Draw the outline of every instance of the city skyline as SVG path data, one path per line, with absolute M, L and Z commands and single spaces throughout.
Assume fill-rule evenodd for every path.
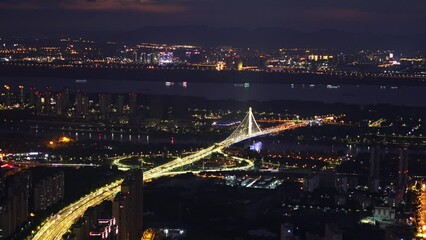
M 0 0 L 0 240 L 311 240 L 426 240 L 426 234 L 426 29 L 426 0 L 374 0 L 308 0 L 302 1 L 280 0 Z

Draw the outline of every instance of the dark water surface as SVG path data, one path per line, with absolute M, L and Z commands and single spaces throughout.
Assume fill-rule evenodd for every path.
M 315 101 L 330 103 L 367 104 L 384 104 L 426 107 L 426 86 L 389 86 L 367 85 L 335 85 L 319 84 L 315 85 L 303 84 L 275 84 L 269 83 L 261 84 L 257 83 L 246 86 L 242 83 L 213 83 L 201 82 L 193 83 L 173 82 L 173 79 L 169 82 L 138 81 L 130 80 L 73 79 L 61 78 L 14 78 L 0 77 L 1 84 L 10 84 L 16 91 L 19 85 L 23 85 L 27 88 L 33 86 L 40 89 L 46 86 L 52 87 L 53 91 L 59 91 L 66 87 L 72 92 L 79 90 L 90 93 L 104 92 L 115 93 L 121 93 L 134 92 L 142 94 L 153 94 L 202 97 L 213 100 L 232 99 L 241 101 L 254 100 L 259 101 L 282 100 Z

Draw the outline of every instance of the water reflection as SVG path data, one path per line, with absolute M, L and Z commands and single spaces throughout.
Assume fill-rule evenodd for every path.
M 303 84 L 267 84 L 251 83 L 249 87 L 236 87 L 234 83 L 189 83 L 185 88 L 176 83 L 173 87 L 166 87 L 165 82 L 148 82 L 125 80 L 88 80 L 87 83 L 76 83 L 74 79 L 57 78 L 53 79 L 45 78 L 0 78 L 3 82 L 11 85 L 14 89 L 21 85 L 42 88 L 46 86 L 51 86 L 53 91 L 59 91 L 66 87 L 72 92 L 79 90 L 83 90 L 90 93 L 107 92 L 113 93 L 134 92 L 153 95 L 156 94 L 167 95 L 188 96 L 203 97 L 214 100 L 221 99 L 232 99 L 241 101 L 254 100 L 262 101 L 281 100 L 316 101 L 330 103 L 338 102 L 342 103 L 359 104 L 386 104 L 416 106 L 426 106 L 426 95 L 422 93 L 426 92 L 426 86 L 393 86 L 387 87 L 375 85 L 351 85 Z

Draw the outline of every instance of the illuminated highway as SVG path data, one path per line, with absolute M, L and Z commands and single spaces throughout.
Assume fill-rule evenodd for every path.
M 56 215 L 46 220 L 32 240 L 49 240 L 60 239 L 67 231 L 84 213 L 89 207 L 97 205 L 108 199 L 112 199 L 120 189 L 121 180 L 109 185 L 98 189 L 94 192 L 85 196 L 78 201 L 73 203 L 59 211 Z M 296 123 L 288 122 L 275 127 L 263 130 L 253 131 L 250 127 L 255 126 L 249 119 L 248 124 L 249 127 L 248 132 L 249 134 L 241 132 L 239 135 L 233 135 L 241 126 L 227 139 L 219 143 L 204 149 L 202 149 L 186 157 L 176 159 L 164 164 L 144 172 L 143 176 L 145 181 L 168 175 L 175 175 L 190 172 L 196 173 L 200 171 L 180 171 L 173 172 L 172 170 L 198 161 L 216 152 L 221 153 L 223 149 L 233 144 L 252 138 L 306 126 L 310 123 L 307 121 L 299 121 Z M 213 170 L 211 171 L 226 171 L 243 170 L 252 167 L 252 162 L 248 161 L 249 165 L 236 168 Z M 240 161 L 247 161 L 245 158 L 232 157 Z M 252 114 L 250 109 L 249 114 Z
M 419 218 L 419 222 L 417 224 L 417 237 L 421 239 L 426 239 L 426 185 L 424 184 L 422 184 L 420 191 L 419 199 L 420 207 L 417 212 L 418 218 Z
M 221 172 L 240 171 L 252 169 L 254 165 L 254 161 L 250 159 L 233 156 L 231 156 L 227 154 L 222 152 L 222 149 L 217 152 L 227 157 L 229 157 L 239 162 L 246 162 L 247 164 L 243 166 L 231 167 L 225 167 L 212 169 L 196 170 L 176 171 L 172 171 L 165 173 L 160 176 L 170 176 L 183 174 L 190 173 L 196 174 L 206 172 Z
M 32 162 L 12 161 L 6 161 L 6 163 L 9 163 L 13 165 L 13 166 L 22 167 L 27 167 L 25 168 L 34 167 L 70 167 L 74 168 L 85 167 L 98 167 L 101 165 L 95 164 L 80 164 L 62 163 L 42 162 Z
M 148 180 L 166 175 L 174 169 L 193 163 L 202 159 L 208 156 L 213 153 L 217 152 L 221 152 L 224 148 L 228 147 L 233 144 L 252 138 L 288 130 L 307 126 L 309 121 L 304 121 L 296 124 L 292 123 L 288 123 L 284 124 L 248 135 L 242 135 L 232 139 L 227 139 L 219 143 L 209 147 L 201 150 L 193 154 L 186 157 L 176 159 L 167 163 L 144 172 L 144 180 Z
M 48 240 L 46 239 L 57 240 L 62 239 L 62 237 L 71 227 L 78 218 L 80 218 L 89 207 L 97 205 L 101 203 L 106 200 L 112 199 L 115 195 L 120 189 L 121 179 L 108 185 L 98 189 L 66 207 L 61 210 L 56 214 L 49 218 L 44 221 L 44 224 L 33 238 L 33 240 Z
M 127 171 L 131 169 L 131 167 L 120 162 L 122 161 L 133 157 L 137 157 L 137 155 L 125 155 L 120 157 L 114 158 L 114 159 L 112 164 L 118 167 L 119 170 L 123 171 Z

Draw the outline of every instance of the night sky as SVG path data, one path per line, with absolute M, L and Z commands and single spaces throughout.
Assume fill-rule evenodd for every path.
M 279 27 L 304 31 L 314 31 L 324 29 L 333 29 L 346 31 L 406 34 L 414 34 L 425 33 L 426 19 L 426 0 L 0 0 L 0 31 L 4 33 L 41 32 L 92 31 L 103 31 L 130 30 L 145 26 L 169 26 L 202 25 L 216 27 L 242 27 L 249 28 L 272 27 Z

